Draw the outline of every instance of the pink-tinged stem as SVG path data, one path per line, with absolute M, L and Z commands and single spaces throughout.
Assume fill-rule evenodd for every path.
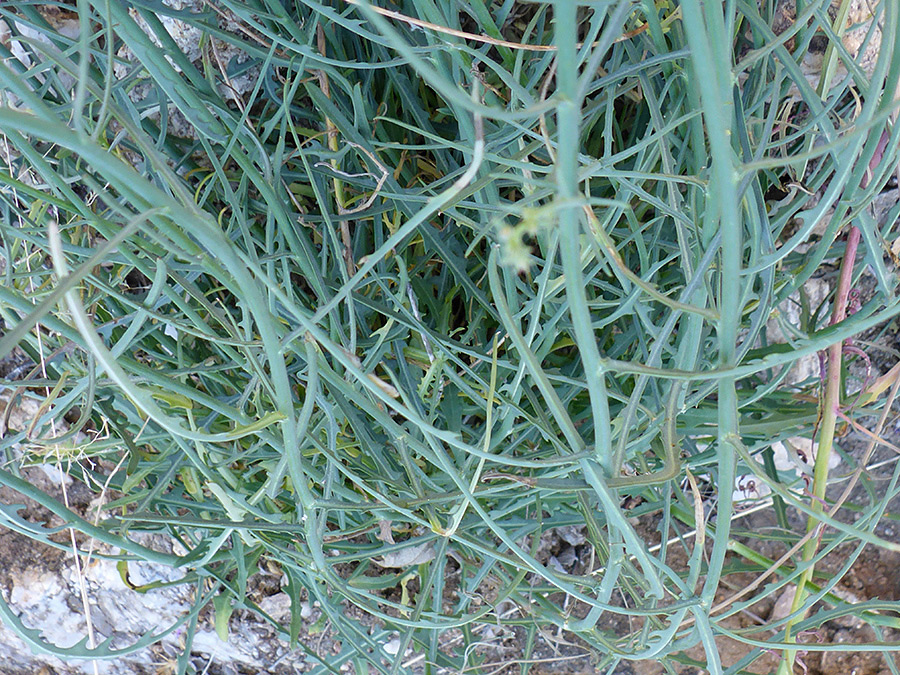
M 811 508 L 813 512 L 808 519 L 807 532 L 814 530 L 821 523 L 817 516 L 825 507 L 825 492 L 841 397 L 841 377 L 843 342 L 837 342 L 827 349 L 827 367 L 821 424 L 819 430 L 819 439 L 814 466 Z M 837 324 L 846 319 L 855 262 L 861 236 L 861 232 L 856 226 L 852 226 L 847 236 L 835 297 L 831 320 L 831 325 Z M 866 172 L 861 179 L 861 187 L 865 188 L 868 184 L 872 173 L 882 160 L 889 136 L 887 132 L 883 132 Z M 799 579 L 791 609 L 792 613 L 800 609 L 806 597 L 805 587 L 812 577 L 814 569 L 811 563 Z M 815 555 L 818 544 L 818 537 L 811 537 L 804 546 L 802 560 L 809 563 Z M 793 650 L 785 650 L 785 659 L 779 667 L 779 673 L 791 672 L 795 654 Z M 791 627 L 803 617 L 799 616 L 785 624 L 785 642 L 792 642 Z
M 841 267 L 835 299 L 835 305 L 833 309 L 831 323 L 833 325 L 841 322 L 846 318 L 852 284 L 852 280 L 855 258 L 861 236 L 861 232 L 858 227 L 852 226 L 847 237 L 845 252 Z M 829 347 L 829 358 L 831 358 L 831 351 L 836 347 L 840 355 L 841 343 Z

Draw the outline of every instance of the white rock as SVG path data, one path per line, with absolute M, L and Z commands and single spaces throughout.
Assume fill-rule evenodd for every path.
M 766 327 L 766 336 L 769 343 L 782 343 L 787 342 L 788 338 L 797 339 L 795 335 L 785 334 L 785 328 L 782 323 L 792 326 L 802 333 L 804 332 L 800 326 L 802 310 L 800 291 L 793 294 L 779 305 L 776 311 L 768 321 Z M 818 355 L 813 354 L 797 360 L 791 367 L 785 381 L 789 385 L 797 384 L 820 376 L 820 365 Z M 826 299 L 830 291 L 828 283 L 822 279 L 810 279 L 804 285 L 802 291 L 807 299 L 810 311 L 815 311 Z M 819 315 L 823 317 L 830 315 L 829 308 L 825 307 Z
M 571 546 L 578 546 L 584 544 L 586 541 L 586 526 L 570 525 L 556 528 L 556 531 L 560 537 Z
M 733 492 L 732 498 L 735 503 L 747 502 L 763 498 L 771 494 L 771 490 L 768 485 L 759 479 L 753 474 L 744 474 L 736 477 L 735 482 L 735 488 Z
M 796 585 L 790 584 L 784 588 L 779 596 L 769 616 L 769 621 L 773 622 L 782 619 L 790 615 L 793 601 L 796 591 Z
M 567 573 L 565 569 L 561 563 L 556 556 L 551 556 L 548 562 L 550 567 L 557 571 L 558 573 L 563 574 Z
M 805 437 L 792 437 L 783 442 L 776 442 L 772 444 L 776 469 L 784 471 L 792 470 L 798 473 L 809 473 L 814 465 L 817 454 L 818 444 Z M 833 469 L 840 465 L 841 460 L 838 453 L 833 451 L 829 457 L 828 465 L 829 469 Z M 757 460 L 762 462 L 762 457 L 758 454 Z
M 779 441 L 772 444 L 773 458 L 776 470 L 783 472 L 792 472 L 798 476 L 804 473 L 811 474 L 819 445 L 806 437 L 792 437 L 783 442 Z M 747 501 L 762 498 L 771 494 L 771 490 L 765 482 L 753 474 L 744 474 L 736 477 L 733 498 L 735 502 Z M 840 457 L 837 452 L 832 452 L 829 458 L 829 471 L 837 468 L 841 462 Z M 762 453 L 758 453 L 755 457 L 756 461 L 762 464 L 764 460 Z
M 189 60 L 193 62 L 199 59 L 201 54 L 200 47 L 200 40 L 203 34 L 200 29 L 184 21 L 159 13 L 157 17 L 172 39 Z M 134 9 L 130 9 L 129 12 L 137 25 L 146 33 L 157 46 L 163 46 L 150 27 L 140 14 Z M 163 0 L 164 4 L 176 10 L 198 9 L 203 3 L 189 2 L 182 2 L 182 0 Z M 167 57 L 170 63 L 176 71 L 181 72 L 179 68 L 171 58 Z
M 67 486 L 72 484 L 73 480 L 70 476 L 60 469 L 59 465 L 44 463 L 37 466 L 47 477 L 53 483 L 58 485 L 65 483 Z
M 277 621 L 282 622 L 291 616 L 291 604 L 290 597 L 284 593 L 278 593 L 264 598 L 259 603 L 260 609 L 268 614 Z M 301 617 L 303 616 L 302 607 L 301 609 Z
M 409 546 L 398 550 L 389 552 L 385 554 L 380 562 L 374 561 L 382 567 L 399 568 L 426 563 L 434 559 L 436 554 L 433 545 L 430 541 L 417 545 Z

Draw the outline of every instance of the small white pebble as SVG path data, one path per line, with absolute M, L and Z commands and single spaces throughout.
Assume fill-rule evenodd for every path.
M 57 485 L 63 482 L 68 486 L 72 484 L 73 480 L 69 475 L 62 471 L 60 467 L 53 464 L 45 463 L 38 466 L 48 478 L 52 482 Z

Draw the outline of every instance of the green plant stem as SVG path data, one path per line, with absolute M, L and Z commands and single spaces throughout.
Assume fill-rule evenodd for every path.
M 829 346 L 828 351 L 825 390 L 818 446 L 815 461 L 811 508 L 813 512 L 808 518 L 807 533 L 823 525 L 817 515 L 824 513 L 824 498 L 827 485 L 830 459 L 833 449 L 835 431 L 841 398 L 841 380 L 843 340 Z M 853 225 L 848 233 L 832 313 L 831 325 L 845 321 L 852 282 L 856 255 L 862 234 L 859 228 Z M 802 561 L 809 565 L 798 581 L 790 613 L 799 612 L 807 596 L 806 589 L 814 573 L 814 558 L 818 545 L 818 536 L 812 536 L 803 548 Z M 887 132 L 883 132 L 867 167 L 872 171 L 881 163 L 887 144 Z M 792 672 L 793 664 L 796 654 L 795 650 L 785 650 L 785 656 L 779 667 L 779 675 Z M 795 642 L 795 636 L 790 635 L 793 625 L 804 618 L 805 611 L 785 624 L 785 642 Z M 861 178 L 861 188 L 865 188 L 870 180 L 868 172 Z
M 348 278 L 352 276 L 355 270 L 355 262 L 353 258 L 351 237 L 349 227 L 349 221 L 345 218 L 340 218 L 339 223 L 344 259 L 347 269 Z M 343 180 L 336 175 L 332 180 L 336 210 L 339 217 L 344 215 L 347 203 Z M 339 150 L 338 131 L 332 120 L 325 117 L 327 141 L 328 146 L 332 153 L 337 154 Z M 317 47 L 320 54 L 324 57 L 326 53 L 326 44 L 324 30 L 320 22 L 316 27 Z M 331 98 L 330 86 L 327 74 L 324 70 L 318 70 L 318 77 L 321 90 L 325 97 Z M 331 159 L 331 165 L 335 172 L 339 172 L 339 163 L 337 159 Z
M 556 42 L 558 49 L 556 78 L 559 101 L 557 109 L 558 143 L 556 169 L 558 197 L 562 204 L 558 211 L 560 234 L 560 249 L 567 299 L 572 319 L 574 335 L 584 369 L 591 405 L 594 433 L 595 457 L 608 478 L 612 474 L 611 428 L 607 388 L 584 286 L 581 258 L 581 209 L 578 203 L 578 151 L 580 144 L 581 105 L 578 96 L 578 74 L 576 41 L 577 29 L 576 3 L 569 0 L 562 0 L 555 3 Z
M 829 463 L 833 448 L 838 409 L 841 397 L 842 341 L 829 346 L 822 418 L 815 460 L 811 507 L 814 513 L 808 518 L 807 533 L 822 525 L 816 514 L 824 512 L 824 500 L 828 477 Z M 846 316 L 846 308 L 851 286 L 856 253 L 861 237 L 861 231 L 854 225 L 848 235 L 832 315 L 832 323 L 841 322 Z M 807 587 L 814 573 L 813 559 L 818 547 L 818 537 L 812 536 L 803 548 L 802 561 L 808 565 L 798 582 L 791 608 L 791 614 L 800 610 L 807 597 Z M 779 673 L 791 673 L 796 655 L 795 650 L 785 650 L 784 658 L 779 667 Z M 804 618 L 805 612 L 789 620 L 785 626 L 785 642 L 794 642 L 796 637 L 790 634 L 793 625 Z
M 688 0 L 684 3 L 683 16 L 692 54 L 712 159 L 709 201 L 705 217 L 709 223 L 717 223 L 722 235 L 719 299 L 719 319 L 717 323 L 720 368 L 727 369 L 736 366 L 737 339 L 741 304 L 741 275 L 743 246 L 741 213 L 737 191 L 737 173 L 730 141 L 734 109 L 730 92 L 733 85 L 729 70 L 724 77 L 713 65 L 730 58 L 722 6 L 711 4 L 703 11 L 698 0 Z M 737 408 L 736 377 L 732 375 L 719 378 L 718 421 L 718 468 L 719 500 L 716 537 L 708 568 L 707 579 L 702 592 L 703 602 L 711 607 L 719 581 L 727 549 L 732 511 L 732 489 L 737 471 L 733 443 L 740 438 Z M 716 653 L 708 653 L 711 672 L 717 672 L 721 667 Z

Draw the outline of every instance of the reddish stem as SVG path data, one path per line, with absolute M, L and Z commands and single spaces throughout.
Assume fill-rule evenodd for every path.
M 852 288 L 852 278 L 856 255 L 861 237 L 861 232 L 858 227 L 852 226 L 847 236 L 845 251 L 841 266 L 831 321 L 832 325 L 839 323 L 846 318 L 849 299 Z M 868 167 L 861 180 L 861 187 L 865 188 L 868 184 L 872 173 L 882 160 L 889 138 L 888 131 L 883 131 Z M 828 348 L 828 371 L 827 378 L 839 381 L 841 364 L 842 344 L 838 343 Z M 834 403 L 836 407 L 839 403 L 836 397 Z
M 856 226 L 852 226 L 847 236 L 845 253 L 843 258 L 836 292 L 835 303 L 832 314 L 831 325 L 837 324 L 846 318 L 849 301 L 855 259 L 862 232 Z M 839 350 L 841 345 L 837 344 Z
M 813 483 L 811 493 L 811 505 L 814 513 L 809 516 L 807 528 L 810 532 L 821 524 L 815 512 L 823 512 L 825 508 L 825 489 L 828 476 L 828 461 L 833 448 L 837 418 L 840 413 L 841 369 L 843 340 L 828 347 L 828 355 L 822 416 L 818 435 L 819 440 L 813 472 Z M 846 318 L 856 256 L 862 232 L 853 225 L 848 234 L 836 290 L 831 325 L 839 324 Z M 805 585 L 812 579 L 814 565 L 810 564 L 799 579 L 791 609 L 795 612 L 800 609 L 806 596 Z M 866 172 L 861 180 L 861 187 L 866 187 L 870 175 L 882 160 L 888 139 L 885 131 L 880 139 Z M 814 556 L 819 544 L 816 538 L 811 538 L 803 548 L 803 560 L 808 563 Z M 788 650 L 785 654 L 785 660 L 779 668 L 779 673 L 791 672 L 795 652 Z M 790 633 L 794 620 L 785 625 L 785 640 L 791 639 Z

